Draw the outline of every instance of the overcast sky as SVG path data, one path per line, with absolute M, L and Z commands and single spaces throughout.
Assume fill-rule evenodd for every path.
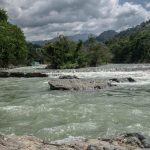
M 0 7 L 4 8 L 8 11 L 9 17 L 10 22 L 17 25 L 21 27 L 25 34 L 27 40 L 41 40 L 50 39 L 54 37 L 59 33 L 63 33 L 66 35 L 70 35 L 82 33 L 88 33 L 99 34 L 106 30 L 113 29 L 119 31 L 127 28 L 132 27 L 146 20 L 150 19 L 150 0 L 0 0 Z

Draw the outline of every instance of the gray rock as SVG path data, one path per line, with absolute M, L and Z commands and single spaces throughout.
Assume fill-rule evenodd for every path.
M 59 79 L 79 79 L 77 76 L 73 75 L 74 76 L 68 75 L 63 75 L 65 76 L 60 76 Z
M 134 79 L 130 77 L 126 79 L 130 82 L 136 82 L 135 79 Z
M 112 147 L 113 148 L 103 147 L 103 150 L 118 150 L 116 148 Z
M 125 143 L 132 145 L 136 145 L 140 147 L 143 147 L 140 140 L 136 137 L 129 137 L 128 139 L 127 137 L 127 142 Z
M 26 73 L 25 76 L 27 78 L 42 77 L 48 77 L 48 75 L 43 73 L 33 72 L 35 73 Z
M 111 83 L 107 82 L 109 81 L 99 80 L 91 80 L 75 79 L 53 79 L 48 82 L 50 87 L 50 90 L 66 90 L 77 91 L 81 91 L 85 90 L 87 91 L 98 90 L 107 88 L 112 86 Z
M 119 83 L 120 81 L 120 80 L 116 78 L 113 78 L 109 80 L 111 81 Z
M 0 72 L 0 76 L 1 78 L 5 78 L 9 77 L 9 73 L 7 72 Z
M 124 136 L 128 138 L 129 137 L 136 137 L 141 141 L 146 138 L 141 134 L 139 133 L 126 133 Z
M 144 139 L 140 142 L 142 142 L 144 148 L 150 148 L 150 139 Z
M 110 81 L 117 82 L 117 83 L 126 82 L 136 82 L 133 78 L 129 77 L 127 78 L 114 78 L 110 79 Z
M 21 77 L 25 77 L 25 74 L 21 72 L 10 72 L 9 76 L 11 77 L 15 77 L 20 78 Z
M 87 150 L 100 150 L 97 146 L 93 145 L 89 145 L 87 148 Z
M 0 72 L 0 78 L 7 78 L 11 77 L 18 78 L 24 77 L 25 78 L 41 77 L 48 77 L 48 75 L 43 73 L 39 73 L 37 72 L 31 73 L 17 72 Z

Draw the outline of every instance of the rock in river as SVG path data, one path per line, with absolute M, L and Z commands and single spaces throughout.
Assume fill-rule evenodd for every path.
M 126 82 L 136 82 L 136 80 L 130 77 L 126 78 L 114 78 L 110 79 L 110 81 L 117 82 L 117 83 Z
M 79 79 L 76 75 L 70 76 L 72 75 L 62 75 L 64 76 L 60 76 L 59 79 Z
M 18 78 L 23 78 L 21 77 L 25 78 L 29 78 L 40 77 L 48 77 L 48 75 L 43 73 L 35 72 L 31 73 L 17 72 L 0 72 L 0 78 L 7 78 L 11 77 L 15 78 L 13 77 Z
M 76 90 L 74 91 L 93 90 L 97 90 L 104 89 L 110 87 L 114 86 L 108 81 L 102 80 L 98 80 L 94 79 L 96 80 L 87 79 L 83 80 L 85 79 L 62 79 L 64 80 L 60 79 L 52 79 L 48 82 L 51 90 L 69 90 L 73 91 Z

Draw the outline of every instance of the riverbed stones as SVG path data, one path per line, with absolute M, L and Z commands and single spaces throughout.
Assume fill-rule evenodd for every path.
M 61 90 L 65 91 L 63 90 L 78 91 L 84 91 L 99 90 L 111 87 L 112 86 L 113 86 L 109 81 L 101 80 L 95 80 L 97 79 L 93 80 L 87 79 L 86 80 L 82 79 L 52 79 L 47 83 L 49 83 L 50 89 L 51 90 Z

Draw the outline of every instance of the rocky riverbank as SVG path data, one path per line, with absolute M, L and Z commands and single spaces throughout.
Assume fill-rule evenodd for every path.
M 75 138 L 70 140 L 68 139 L 57 141 L 52 142 L 48 141 L 44 141 L 32 136 L 19 136 L 21 137 L 13 136 L 8 136 L 0 135 L 0 150 L 135 150 L 150 149 L 150 137 L 143 136 L 142 134 L 136 133 L 129 133 L 131 134 L 126 134 L 118 136 L 114 138 L 106 138 L 108 139 L 101 138 L 95 139 Z

